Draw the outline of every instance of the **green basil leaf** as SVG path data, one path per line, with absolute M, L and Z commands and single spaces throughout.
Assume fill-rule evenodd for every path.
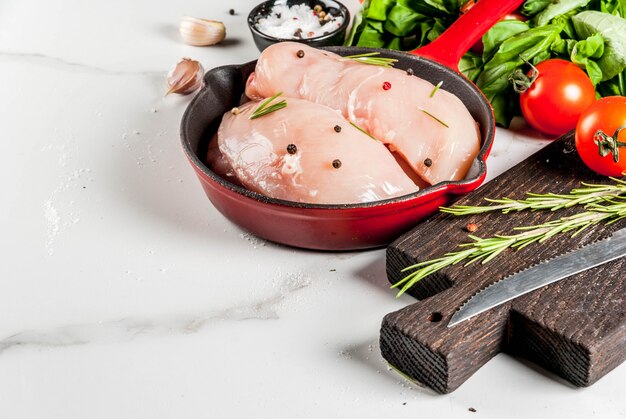
M 475 81 L 482 70 L 483 62 L 482 57 L 478 54 L 467 52 L 461 59 L 458 64 L 459 71 L 472 81 L 475 82 Z
M 529 28 L 527 23 L 516 20 L 507 20 L 496 23 L 482 38 L 484 47 L 483 54 L 483 58 L 487 59 L 492 56 L 496 49 L 504 41 L 520 33 L 528 30 Z
M 571 50 L 568 43 L 573 40 L 565 40 L 559 36 L 552 44 L 550 48 L 550 52 L 558 56 L 565 57 L 569 56 Z
M 528 0 L 523 3 L 522 9 L 522 14 L 531 17 L 536 15 L 540 12 L 543 11 L 546 7 L 552 3 L 552 0 Z
M 385 21 L 387 17 L 388 12 L 393 6 L 396 2 L 396 0 L 371 0 L 368 7 L 365 17 L 369 20 Z
M 372 27 L 370 23 L 368 23 L 360 34 L 358 39 L 357 46 L 373 48 L 381 48 L 384 46 L 385 42 L 382 32 Z
M 534 65 L 546 60 L 552 58 L 552 55 L 549 49 L 548 50 L 542 51 L 535 55 L 530 62 Z
M 389 12 L 388 17 L 384 24 L 384 29 L 392 34 L 396 36 L 406 36 L 412 33 L 418 25 L 420 21 L 426 20 L 425 16 L 416 12 L 405 6 L 398 3 L 394 5 L 392 9 Z
M 600 83 L 597 87 L 598 92 L 603 96 L 626 96 L 626 70 L 609 80 Z
M 434 24 L 434 20 L 430 20 L 426 22 L 422 22 L 419 26 L 419 31 L 415 33 L 419 38 L 419 45 L 421 46 L 427 44 L 429 41 L 428 35 L 429 33 L 432 29 Z
M 431 28 L 427 35 L 427 39 L 432 42 L 434 40 L 438 37 L 445 31 L 447 27 L 446 26 L 441 19 L 434 19 L 434 23 Z
M 402 48 L 402 38 L 398 37 L 394 37 L 386 43 L 384 47 L 388 49 L 399 50 L 403 49 Z
M 550 22 L 553 24 L 563 24 L 563 31 L 568 38 L 572 39 L 576 39 L 576 34 L 574 26 L 571 19 L 579 10 L 574 10 L 564 14 L 556 17 Z
M 367 6 L 365 2 L 364 2 L 363 6 L 355 16 L 350 30 L 343 44 L 346 46 L 354 45 L 356 35 L 361 33 L 366 24 L 364 17 L 364 11 Z
M 625 18 L 626 18 L 626 0 L 602 0 L 601 3 L 600 11 Z
M 563 25 L 547 25 L 540 27 L 532 28 L 527 31 L 518 34 L 501 43 L 497 51 L 489 61 L 485 63 L 483 72 L 477 77 L 476 84 L 491 101 L 498 95 L 510 88 L 509 76 L 516 69 L 522 67 L 526 61 L 531 61 L 533 58 L 550 50 L 552 44 L 557 41 Z M 507 119 L 498 121 L 503 124 Z
M 418 13 L 432 18 L 437 17 L 443 17 L 450 14 L 447 12 L 446 1 L 438 0 L 398 0 L 398 3 Z
M 449 11 L 448 6 L 449 6 L 447 1 L 435 0 L 423 0 L 426 4 L 437 10 L 446 14 L 454 13 L 450 9 Z
M 384 22 L 376 21 L 368 21 L 368 26 L 380 33 L 382 34 L 384 31 Z
M 603 74 L 602 81 L 611 79 L 626 69 L 626 19 L 613 15 L 596 11 L 585 11 L 575 15 L 572 19 L 577 34 L 581 39 L 585 39 L 597 33 L 599 33 L 604 39 L 604 52 L 597 62 Z
M 593 59 L 597 59 L 603 56 L 604 52 L 604 38 L 598 32 L 584 40 L 573 43 L 570 54 L 570 58 L 573 63 L 585 68 L 594 86 L 602 80 L 603 75 L 600 67 Z
M 488 97 L 488 98 L 492 106 L 497 125 L 504 127 L 508 127 L 516 113 L 518 113 L 519 100 L 512 100 L 512 98 L 518 99 L 515 94 L 515 96 L 509 91 L 505 91 Z
M 591 0 L 557 0 L 552 2 L 542 11 L 534 17 L 533 22 L 534 26 L 543 26 L 547 24 L 552 20 L 557 17 L 587 5 Z
M 449 14 L 454 16 L 458 16 L 460 12 L 460 8 L 465 4 L 467 0 L 443 0 L 444 5 Z

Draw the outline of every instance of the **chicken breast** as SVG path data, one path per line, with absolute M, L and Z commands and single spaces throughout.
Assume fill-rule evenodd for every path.
M 365 203 L 409 194 L 419 189 L 404 172 L 383 144 L 352 126 L 337 112 L 325 106 L 294 98 L 286 98 L 286 107 L 255 119 L 248 119 L 261 103 L 253 101 L 240 106 L 238 115 L 230 112 L 225 114 L 217 133 L 217 142 L 221 156 L 216 157 L 215 150 L 209 152 L 209 158 L 215 161 L 225 160 L 229 167 L 220 166 L 223 172 L 232 171 L 240 183 L 248 189 L 270 197 L 305 203 L 334 204 Z
M 363 64 L 327 51 L 315 49 L 299 43 L 283 42 L 268 47 L 260 56 L 255 71 L 247 82 L 246 93 L 249 98 L 258 99 L 269 97 L 280 91 L 286 96 L 300 98 L 331 107 L 388 146 L 391 151 L 399 154 L 414 171 L 427 183 L 434 184 L 442 181 L 463 179 L 480 149 L 480 134 L 478 126 L 463 103 L 454 95 L 446 91 L 444 86 L 438 89 L 428 81 L 409 75 L 403 70 Z

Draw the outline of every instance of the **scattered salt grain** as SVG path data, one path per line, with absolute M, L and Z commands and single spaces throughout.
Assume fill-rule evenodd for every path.
M 312 9 L 307 4 L 302 4 L 294 5 L 290 7 L 284 4 L 274 5 L 267 17 L 264 17 L 258 20 L 256 27 L 259 31 L 267 35 L 282 39 L 306 39 L 318 37 L 334 31 L 342 25 L 344 20 L 343 15 L 335 16 Z

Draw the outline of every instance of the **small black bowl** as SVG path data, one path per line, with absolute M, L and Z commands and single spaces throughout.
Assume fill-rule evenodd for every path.
M 335 0 L 268 0 L 253 8 L 248 17 L 248 24 L 257 48 L 261 51 L 273 44 L 284 41 L 291 41 L 300 42 L 315 47 L 333 46 L 342 45 L 344 41 L 347 29 L 350 23 L 350 14 L 347 8 L 342 4 Z M 269 15 L 273 7 L 280 4 L 284 4 L 290 7 L 299 4 L 305 4 L 312 8 L 316 5 L 320 5 L 325 13 L 329 13 L 334 16 L 343 16 L 344 20 L 341 26 L 323 35 L 311 38 L 301 39 L 296 37 L 292 38 L 279 38 L 268 35 L 258 30 L 256 26 L 259 19 Z

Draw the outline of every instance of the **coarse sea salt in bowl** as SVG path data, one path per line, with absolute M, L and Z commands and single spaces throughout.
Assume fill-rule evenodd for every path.
M 350 22 L 350 14 L 347 8 L 339 2 L 334 0 L 268 0 L 255 7 L 248 16 L 248 24 L 257 48 L 261 51 L 275 43 L 283 41 L 293 41 L 305 43 L 313 47 L 331 46 L 342 45 Z

